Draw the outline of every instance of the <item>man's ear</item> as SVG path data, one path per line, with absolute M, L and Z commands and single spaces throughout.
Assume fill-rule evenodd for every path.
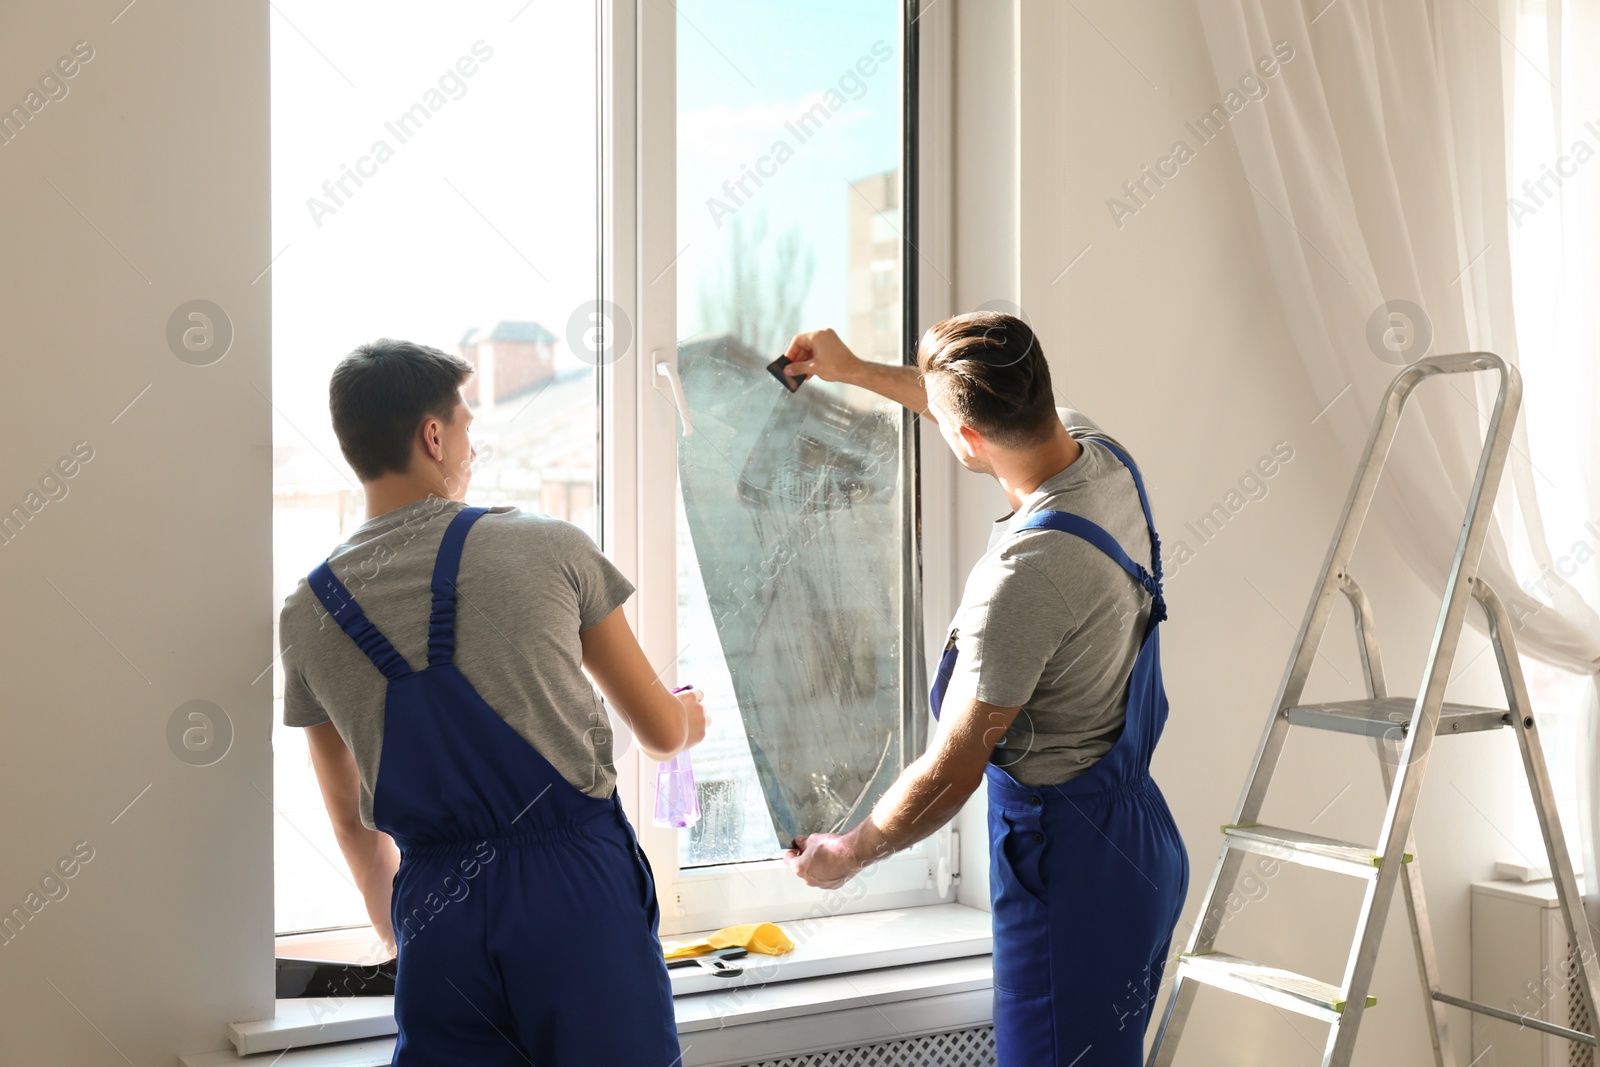
M 442 438 L 442 422 L 435 415 L 426 415 L 422 421 L 419 431 L 421 443 L 426 454 L 435 462 L 442 462 L 444 458 Z
M 973 428 L 963 424 L 958 424 L 957 430 L 969 452 L 974 455 L 982 454 L 986 446 L 986 441 L 982 434 Z

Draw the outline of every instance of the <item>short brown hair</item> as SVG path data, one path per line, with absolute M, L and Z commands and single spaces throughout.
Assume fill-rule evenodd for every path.
M 474 371 L 472 364 L 458 356 L 412 342 L 382 338 L 354 349 L 337 364 L 330 381 L 329 402 L 333 426 L 343 454 L 361 481 L 370 481 L 389 471 L 405 474 L 411 462 L 412 437 L 424 417 L 431 414 L 447 422 L 452 421 L 461 386 Z
M 1058 424 L 1048 362 L 1031 328 L 1018 317 L 995 311 L 978 311 L 945 319 L 928 329 L 918 345 L 917 362 L 927 387 L 954 416 L 989 439 L 1007 447 L 1034 444 L 1046 440 Z

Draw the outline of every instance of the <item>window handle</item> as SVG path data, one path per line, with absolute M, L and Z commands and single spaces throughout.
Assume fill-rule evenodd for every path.
M 658 389 L 664 388 L 661 379 L 665 379 L 665 386 L 671 398 L 682 424 L 682 432 L 684 436 L 692 436 L 695 430 L 689 415 L 687 402 L 675 360 L 669 361 L 663 358 L 660 350 L 654 350 L 652 354 L 657 379 L 656 384 Z

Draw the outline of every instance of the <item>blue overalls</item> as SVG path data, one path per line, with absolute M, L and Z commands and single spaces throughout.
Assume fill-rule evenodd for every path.
M 399 949 L 394 1009 L 398 1033 L 393 1063 L 411 1067 L 430 1065 L 669 1067 L 681 1058 L 668 979 L 657 931 L 659 917 L 652 874 L 617 798 L 596 799 L 573 786 L 487 703 L 454 664 L 457 572 L 464 540 L 484 508 L 464 508 L 449 523 L 435 561 L 427 668 L 415 672 L 370 621 L 325 561 L 307 579 L 329 613 L 387 679 L 383 741 L 373 807 L 375 825 L 393 837 L 403 857 L 393 883 L 391 915 Z
M 1014 530 L 1050 529 L 1077 536 L 1107 554 L 1153 596 L 1144 640 L 1129 677 L 1125 726 L 1116 743 L 1089 771 L 1058 786 L 1025 786 L 992 762 L 987 768 L 993 921 L 994 1017 L 999 1067 L 1138 1067 L 1143 1061 L 1143 1040 L 1170 943 L 1187 892 L 1188 862 L 1183 842 L 1148 766 L 1169 710 L 1160 669 L 1158 625 L 1166 616 L 1160 581 L 1159 546 L 1140 474 L 1122 450 L 1098 438 L 1085 438 L 1112 451 L 1133 476 L 1149 528 L 1154 575 L 1135 562 L 1103 528 L 1069 512 L 1039 512 Z M 930 699 L 937 718 L 959 653 L 953 639 L 941 659 Z

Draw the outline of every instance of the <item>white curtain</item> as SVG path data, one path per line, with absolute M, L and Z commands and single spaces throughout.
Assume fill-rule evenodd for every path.
M 1486 348 L 1521 366 L 1526 399 L 1479 573 L 1508 605 L 1522 653 L 1594 677 L 1600 664 L 1600 520 L 1596 313 L 1600 161 L 1561 160 L 1582 140 L 1600 154 L 1600 9 L 1593 0 L 1197 0 L 1217 80 L 1219 102 L 1228 113 L 1280 302 L 1327 422 L 1352 459 L 1359 458 L 1381 395 L 1401 365 L 1424 355 Z M 1430 380 L 1414 394 L 1373 510 L 1416 573 L 1442 594 L 1493 395 L 1493 374 Z M 1283 46 L 1293 49 L 1261 95 L 1241 80 Z M 1595 817 L 1582 830 L 1591 916 L 1597 912 Z M 1593 788 L 1597 763 L 1592 744 L 1582 747 L 1579 781 Z M 1543 163 L 1563 178 L 1538 187 Z M 1579 805 L 1586 816 L 1595 810 L 1592 795 Z

